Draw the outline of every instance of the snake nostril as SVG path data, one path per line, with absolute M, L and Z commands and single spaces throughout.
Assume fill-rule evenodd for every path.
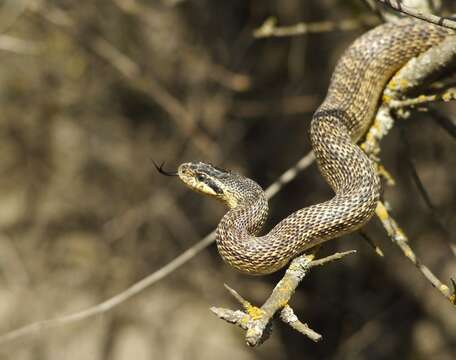
M 189 167 L 187 163 L 185 163 L 181 164 L 178 168 L 178 173 L 179 175 L 183 174 L 187 174 L 188 173 L 188 169 Z

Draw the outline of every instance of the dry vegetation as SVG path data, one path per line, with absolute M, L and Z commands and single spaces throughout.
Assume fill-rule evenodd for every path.
M 295 37 L 253 39 L 253 31 L 270 15 L 277 16 L 282 24 L 348 18 L 369 12 L 361 1 L 282 1 L 134 0 L 58 1 L 26 1 L 27 8 L 2 6 L 2 24 L 10 23 L 0 37 L 0 289 L 0 331 L 4 333 L 25 324 L 80 310 L 106 299 L 159 268 L 211 231 L 223 213 L 221 206 L 191 193 L 175 180 L 157 175 L 151 161 L 166 161 L 170 169 L 185 161 L 201 159 L 243 172 L 266 186 L 310 149 L 307 131 L 312 112 L 324 96 L 332 67 L 346 45 L 368 28 Z M 149 290 L 109 312 L 81 322 L 36 333 L 0 346 L 0 359 L 220 359 L 394 359 L 403 358 L 449 360 L 456 358 L 456 315 L 453 307 L 430 286 L 388 241 L 375 219 L 365 230 L 382 247 L 386 257 L 380 259 L 356 233 L 325 245 L 324 254 L 356 248 L 359 253 L 310 274 L 292 300 L 295 311 L 326 335 L 324 341 L 316 345 L 278 323 L 273 338 L 255 352 L 245 347 L 237 330 L 222 323 L 207 310 L 211 304 L 234 305 L 222 287 L 225 281 L 255 303 L 262 303 L 279 276 L 253 278 L 238 274 L 222 263 L 213 246 Z M 385 190 L 385 196 L 422 259 L 445 282 L 456 273 L 455 255 L 449 244 L 455 244 L 456 164 L 456 141 L 427 114 L 417 114 L 403 126 L 408 146 L 396 128 L 383 144 L 383 161 L 399 183 Z M 299 207 L 329 198 L 331 192 L 313 165 L 273 199 L 271 225 Z M 412 179 L 409 155 L 436 209 L 434 213 L 426 206 Z M 436 106 L 443 113 L 454 114 L 456 105 Z

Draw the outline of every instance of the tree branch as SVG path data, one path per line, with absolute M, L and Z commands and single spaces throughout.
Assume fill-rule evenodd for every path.
M 393 185 L 394 181 L 379 163 L 380 141 L 389 131 L 394 126 L 394 120 L 391 114 L 392 108 L 400 112 L 405 115 L 406 111 L 399 111 L 403 108 L 414 106 L 420 104 L 430 103 L 440 100 L 448 101 L 454 99 L 454 89 L 449 89 L 438 95 L 421 95 L 417 97 L 408 98 L 407 95 L 420 89 L 430 81 L 447 69 L 453 67 L 456 57 L 456 44 L 455 37 L 451 36 L 440 44 L 430 49 L 416 58 L 412 59 L 390 80 L 385 89 L 382 98 L 383 102 L 380 106 L 373 123 L 366 135 L 365 140 L 360 147 L 370 156 L 373 161 L 377 163 L 378 171 L 382 176 L 386 178 L 389 184 Z
M 451 29 L 456 30 L 456 22 L 453 17 L 448 17 L 438 16 L 403 4 L 403 2 L 399 0 L 376 0 L 384 5 L 402 13 L 425 21 L 444 27 Z
M 337 21 L 326 21 L 306 23 L 300 23 L 289 26 L 277 26 L 277 19 L 273 17 L 268 18 L 259 28 L 254 31 L 254 37 L 258 38 L 295 36 L 299 35 L 315 33 L 320 33 L 336 31 L 349 31 L 358 29 L 362 27 L 371 27 L 380 23 L 378 17 L 370 14 L 366 14 L 357 18 L 349 19 L 345 19 Z
M 409 104 L 405 103 L 394 104 L 394 101 L 398 101 L 407 95 L 421 89 L 443 73 L 449 69 L 453 69 L 456 62 L 456 36 L 450 36 L 438 45 L 431 48 L 427 51 L 416 58 L 412 59 L 402 68 L 398 72 L 388 84 L 384 91 L 383 100 L 391 107 L 397 107 L 414 105 L 413 103 Z M 455 89 L 448 89 L 445 96 L 445 92 L 440 96 L 444 101 L 446 97 L 449 101 L 450 93 Z M 437 97 L 434 99 L 428 101 L 434 101 L 438 99 Z
M 381 165 L 379 157 L 380 149 L 379 141 L 389 132 L 395 122 L 391 112 L 394 110 L 396 115 L 402 119 L 410 117 L 410 111 L 404 111 L 403 107 L 415 105 L 414 101 L 406 97 L 407 94 L 423 86 L 423 82 L 432 78 L 454 64 L 454 45 L 447 43 L 455 40 L 451 36 L 452 40 L 446 41 L 407 63 L 391 80 L 384 91 L 383 100 L 373 124 L 367 133 L 365 141 L 361 146 L 374 162 L 380 175 L 386 178 L 390 185 L 394 184 L 392 177 Z M 399 247 L 406 258 L 413 263 L 424 277 L 428 281 L 448 300 L 456 306 L 456 293 L 437 278 L 417 257 L 415 253 L 408 243 L 408 239 L 404 232 L 388 212 L 384 202 L 379 202 L 376 210 L 376 214 L 393 243 Z M 427 100 L 436 101 L 437 97 Z M 434 58 L 431 54 L 437 54 Z
M 405 257 L 413 263 L 421 273 L 431 284 L 434 287 L 446 298 L 454 305 L 456 305 L 456 295 L 449 287 L 441 282 L 417 257 L 415 253 L 408 243 L 408 239 L 403 230 L 399 226 L 389 213 L 384 203 L 380 202 L 379 203 L 376 210 L 376 214 L 393 243 L 401 249 Z
M 293 309 L 288 304 L 297 287 L 307 274 L 311 268 L 324 265 L 330 262 L 342 259 L 345 256 L 357 252 L 353 250 L 340 253 L 336 253 L 332 255 L 318 260 L 314 260 L 315 254 L 306 255 L 302 255 L 292 260 L 283 277 L 277 284 L 269 297 L 261 307 L 254 306 L 235 291 L 226 285 L 225 286 L 233 297 L 242 305 L 244 311 L 213 307 L 212 306 L 211 311 L 220 318 L 230 323 L 237 325 L 246 331 L 245 339 L 248 346 L 257 346 L 264 342 L 269 336 L 271 332 L 271 322 L 275 314 L 280 313 L 280 319 L 289 325 L 294 329 L 316 342 L 321 340 L 322 336 L 313 330 L 306 324 L 301 322 L 294 313 Z

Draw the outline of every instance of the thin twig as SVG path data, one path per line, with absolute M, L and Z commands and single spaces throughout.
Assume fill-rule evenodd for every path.
M 390 80 L 385 89 L 382 98 L 383 102 L 377 112 L 374 122 L 366 134 L 365 141 L 361 144 L 361 148 L 365 151 L 376 164 L 378 172 L 386 178 L 391 185 L 394 184 L 394 180 L 379 163 L 380 143 L 381 139 L 390 131 L 394 124 L 394 120 L 390 113 L 392 108 L 400 109 L 409 106 L 436 101 L 440 99 L 445 101 L 453 98 L 452 92 L 445 91 L 441 96 L 434 95 L 430 97 L 420 96 L 411 100 L 403 97 L 407 94 L 421 87 L 434 77 L 442 72 L 453 64 L 456 59 L 456 52 L 455 37 L 451 36 L 419 56 L 411 60 L 396 73 L 394 77 Z
M 444 27 L 451 29 L 456 30 L 456 22 L 453 17 L 447 17 L 439 16 L 422 11 L 408 6 L 403 4 L 400 0 L 376 0 L 379 2 L 393 9 L 402 13 L 425 21 Z
M 188 57 L 191 63 L 201 63 L 200 68 L 206 68 L 208 77 L 222 85 L 234 91 L 246 91 L 251 85 L 251 80 L 249 76 L 242 74 L 233 72 L 218 64 L 212 62 L 207 54 L 195 50 L 195 48 L 188 46 L 187 47 L 185 42 L 181 44 L 180 51 Z M 156 24 L 154 20 L 151 21 L 154 15 L 152 10 L 147 6 L 135 0 L 123 1 L 125 0 L 113 0 L 114 4 L 122 11 L 127 14 L 135 16 L 135 21 L 138 19 L 143 22 L 154 31 Z
M 90 51 L 90 53 L 95 55 L 104 61 L 123 78 L 130 87 L 143 94 L 148 97 L 163 109 L 169 115 L 171 120 L 176 124 L 178 129 L 185 135 L 185 138 L 191 138 L 193 145 L 204 152 L 209 151 L 215 159 L 220 157 L 219 150 L 213 140 L 205 134 L 197 130 L 195 115 L 191 109 L 170 93 L 159 81 L 148 74 L 145 74 L 140 65 L 107 40 L 101 36 L 97 35 L 90 38 L 87 44 L 81 45 L 84 49 L 85 45 Z M 29 9 L 45 20 L 60 28 L 67 34 L 77 42 L 78 38 L 76 23 L 72 17 L 58 8 L 48 5 L 38 4 Z
M 173 272 L 187 262 L 212 243 L 215 241 L 215 233 L 213 232 L 187 250 L 170 262 L 155 272 L 143 279 L 137 282 L 124 291 L 96 305 L 81 311 L 53 319 L 35 322 L 4 334 L 0 336 L 0 344 L 2 344 L 17 339 L 35 332 L 53 328 L 85 319 L 104 313 L 110 310 L 143 291 L 148 287 L 162 279 Z
M 0 50 L 14 53 L 24 55 L 37 55 L 41 47 L 35 42 L 30 41 L 3 34 L 0 34 Z
M 446 298 L 454 305 L 456 305 L 455 295 L 448 286 L 444 284 L 432 273 L 430 269 L 423 264 L 417 257 L 415 253 L 408 243 L 408 239 L 404 232 L 397 223 L 391 216 L 387 210 L 386 206 L 381 202 L 379 202 L 376 210 L 376 214 L 390 238 L 402 251 L 405 257 L 411 261 L 428 281 Z
M 416 169 L 410 150 L 410 144 L 407 137 L 403 126 L 399 126 L 401 139 L 405 149 L 404 153 L 406 162 L 410 170 L 412 178 L 416 185 L 418 190 L 426 205 L 429 209 L 431 211 L 431 215 L 447 234 L 449 236 L 449 232 L 441 221 L 442 217 L 438 212 L 437 208 L 433 203 L 430 196 L 425 187 Z
M 302 323 L 295 314 L 293 310 L 289 305 L 285 305 L 280 313 L 280 319 L 291 327 L 295 330 L 301 333 L 306 336 L 313 341 L 316 342 L 320 341 L 323 338 L 322 335 L 316 332 L 309 327 L 306 323 Z
M 453 137 L 453 139 L 456 139 L 456 121 L 452 120 L 437 110 L 432 107 L 428 107 L 428 111 L 431 115 L 433 119 L 435 119 L 438 124 L 439 125 Z
M 452 101 L 456 99 L 456 88 L 450 88 L 439 94 L 422 95 L 412 98 L 408 98 L 400 100 L 394 100 L 396 99 L 389 100 L 388 105 L 389 109 L 397 109 L 409 107 L 413 108 L 418 106 L 441 101 L 446 102 Z
M 362 230 L 358 230 L 358 233 L 362 238 L 364 240 L 368 243 L 368 245 L 372 247 L 376 254 L 381 257 L 384 257 L 384 254 L 382 250 L 367 233 Z
M 272 17 L 268 18 L 259 28 L 254 31 L 254 37 L 258 38 L 273 37 L 284 37 L 315 33 L 320 33 L 336 31 L 349 31 L 358 29 L 362 27 L 371 27 L 380 23 L 377 16 L 368 14 L 355 19 L 348 19 L 337 21 L 326 21 L 307 23 L 300 23 L 289 26 L 277 26 L 277 19 Z

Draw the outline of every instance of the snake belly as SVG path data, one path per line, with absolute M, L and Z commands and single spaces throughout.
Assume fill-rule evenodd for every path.
M 380 25 L 361 36 L 347 49 L 337 64 L 331 79 L 326 98 L 313 116 L 310 129 L 311 144 L 321 173 L 336 194 L 328 201 L 298 210 L 281 221 L 265 236 L 257 236 L 267 216 L 268 206 L 264 194 L 248 197 L 244 203 L 228 211 L 217 226 L 217 244 L 219 252 L 226 262 L 242 272 L 257 275 L 272 273 L 283 267 L 292 259 L 317 244 L 353 231 L 365 224 L 374 213 L 380 194 L 380 181 L 370 160 L 356 143 L 366 131 L 374 116 L 384 87 L 393 74 L 409 60 L 435 45 L 455 32 L 414 19 L 403 19 L 397 23 Z

